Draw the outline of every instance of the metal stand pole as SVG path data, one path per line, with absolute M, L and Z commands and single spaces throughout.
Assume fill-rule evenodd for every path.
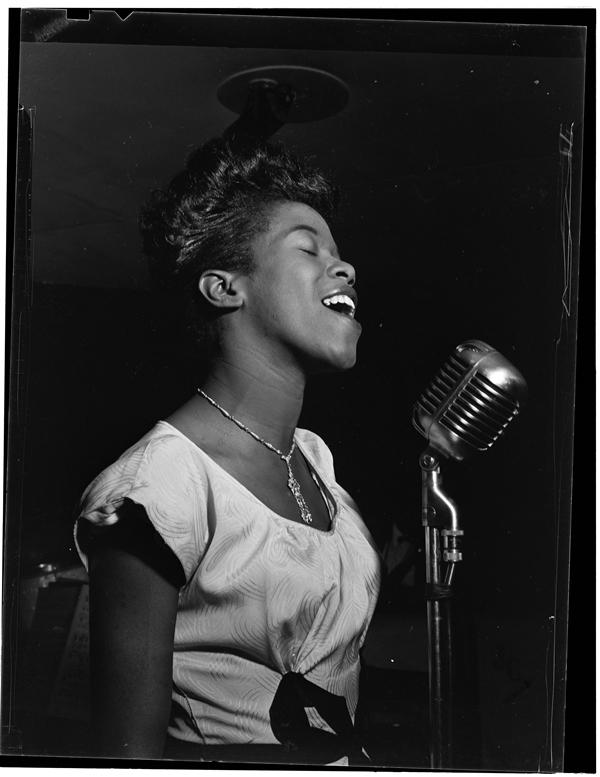
M 430 768 L 435 769 L 451 768 L 452 750 L 452 652 L 451 587 L 456 563 L 462 559 L 459 545 L 463 532 L 459 527 L 456 506 L 441 490 L 441 477 L 437 453 L 428 447 L 419 459 L 422 475 L 422 521 L 425 531 L 429 689 L 430 754 Z

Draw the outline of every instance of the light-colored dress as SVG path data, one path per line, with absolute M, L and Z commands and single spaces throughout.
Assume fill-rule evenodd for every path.
M 143 505 L 151 523 L 180 560 L 187 583 L 180 589 L 174 641 L 173 672 L 173 713 L 168 734 L 178 739 L 204 744 L 278 744 L 270 726 L 269 709 L 283 674 L 297 672 L 313 683 L 344 698 L 353 719 L 358 699 L 359 655 L 376 602 L 380 580 L 380 556 L 350 496 L 336 483 L 331 452 L 316 434 L 297 428 L 296 443 L 321 483 L 323 494 L 329 500 L 332 519 L 329 532 L 278 516 L 175 427 L 163 420 L 93 481 L 83 494 L 78 517 L 99 525 L 115 523 L 124 498 Z M 78 551 L 87 566 L 86 549 L 78 542 Z

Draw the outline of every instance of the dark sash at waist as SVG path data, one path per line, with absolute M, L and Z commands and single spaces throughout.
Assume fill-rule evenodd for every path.
M 206 745 L 186 742 L 169 737 L 165 751 L 165 758 L 194 761 L 219 761 L 233 763 L 282 763 L 303 765 L 332 764 L 347 755 L 353 765 L 365 762 L 361 745 L 347 707 L 344 697 L 335 695 L 309 681 L 300 674 L 290 672 L 283 675 L 269 711 L 272 732 L 280 744 L 240 744 Z
M 332 762 L 329 758 L 329 748 L 320 749 L 316 746 L 291 748 L 287 746 L 275 744 L 202 745 L 178 740 L 172 737 L 168 737 L 163 757 L 168 760 L 198 762 L 217 762 L 239 764 L 261 763 L 259 764 L 322 765 Z

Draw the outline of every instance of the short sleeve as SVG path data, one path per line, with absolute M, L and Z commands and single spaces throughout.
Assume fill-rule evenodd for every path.
M 181 563 L 187 583 L 191 578 L 199 564 L 209 539 L 207 512 L 207 478 L 200 459 L 194 455 L 189 443 L 175 435 L 164 435 L 129 449 L 122 457 L 104 471 L 88 486 L 81 499 L 74 531 L 76 547 L 83 562 L 87 569 L 87 554 L 79 527 L 84 520 L 96 526 L 110 526 L 119 520 L 119 509 L 127 499 L 143 506 L 150 522 Z

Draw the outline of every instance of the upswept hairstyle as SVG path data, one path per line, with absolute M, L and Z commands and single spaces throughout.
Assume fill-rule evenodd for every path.
M 140 223 L 144 251 L 149 260 L 152 274 L 162 287 L 176 293 L 184 304 L 188 325 L 197 344 L 210 349 L 216 345 L 218 312 L 205 301 L 198 289 L 198 280 L 205 269 L 219 269 L 252 273 L 251 240 L 268 227 L 268 206 L 284 201 L 299 202 L 314 208 L 327 221 L 333 217 L 338 201 L 337 190 L 324 174 L 309 163 L 292 155 L 281 144 L 263 144 L 250 148 L 235 148 L 225 139 L 213 139 L 189 156 L 185 169 L 176 175 L 165 189 L 153 191 L 141 213 Z

